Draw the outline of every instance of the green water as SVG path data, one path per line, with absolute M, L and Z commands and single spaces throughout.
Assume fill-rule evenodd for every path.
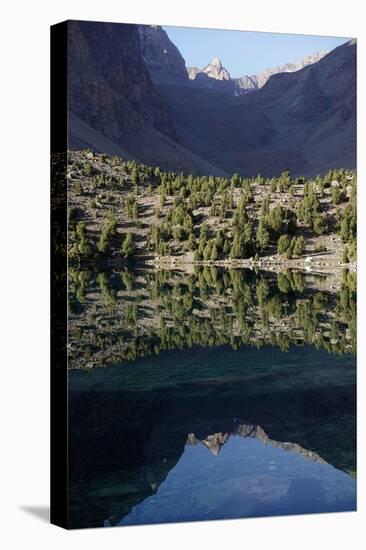
M 352 352 L 332 353 L 332 347 L 320 347 L 300 340 L 297 333 L 284 351 L 279 345 L 270 345 L 264 341 L 238 345 L 202 345 L 181 341 L 178 347 L 120 361 L 117 353 L 108 365 L 85 370 L 69 370 L 70 471 L 70 526 L 75 527 L 90 527 L 245 517 L 352 510 L 356 508 L 356 357 Z M 114 303 L 100 304 L 101 293 L 91 284 L 72 319 L 82 327 L 79 343 L 108 334 L 106 341 L 100 339 L 88 361 L 100 356 L 100 351 L 120 348 L 132 332 L 121 330 L 119 321 L 132 303 L 141 308 L 133 332 L 156 339 L 147 304 L 152 311 L 151 294 L 146 295 L 146 284 L 140 282 L 137 293 L 110 286 L 109 291 L 115 290 Z M 315 294 L 306 286 L 286 297 L 287 305 L 278 321 L 286 326 L 291 303 L 304 303 Z M 346 331 L 351 309 L 347 309 L 347 319 L 341 316 L 339 306 L 345 300 L 329 295 L 326 303 L 333 304 L 332 319 L 337 314 L 340 329 Z M 215 293 L 205 298 L 205 311 L 210 301 L 220 310 L 231 304 L 228 298 L 222 304 Z M 328 334 L 327 313 L 319 312 L 316 319 L 325 336 L 335 342 Z M 172 307 L 168 302 L 159 306 L 159 316 L 164 315 L 170 324 Z M 190 316 L 182 314 L 174 320 L 178 332 Z M 255 278 L 244 284 L 257 297 L 258 282 Z M 236 317 L 232 307 L 227 307 L 227 313 Z

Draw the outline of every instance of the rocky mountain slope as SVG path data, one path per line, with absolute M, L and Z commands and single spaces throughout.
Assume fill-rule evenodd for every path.
M 167 34 L 160 26 L 152 25 L 140 25 L 138 28 L 141 44 L 142 55 L 151 77 L 152 81 L 158 84 L 188 84 L 188 75 L 185 62 L 177 47 L 171 42 Z
M 280 73 L 272 76 L 263 88 L 256 93 L 245 97 L 244 108 L 257 113 L 257 117 L 266 114 L 270 120 L 275 135 L 268 148 L 269 155 L 280 152 L 297 154 L 296 166 L 303 162 L 303 172 L 307 175 L 315 169 L 323 173 L 332 166 L 339 165 L 350 167 L 356 167 L 356 44 L 351 41 L 335 49 L 317 62 L 294 73 Z
M 209 64 L 202 69 L 198 69 L 197 67 L 188 67 L 187 69 L 191 86 L 207 89 L 214 90 L 236 96 L 240 94 L 236 92 L 236 80 L 231 78 L 229 71 L 223 66 L 221 60 L 216 56 Z
M 70 111 L 95 128 L 103 130 L 105 136 L 118 141 L 125 130 L 137 130 L 147 127 L 154 128 L 174 139 L 176 137 L 173 125 L 167 108 L 151 81 L 141 54 L 140 42 L 136 26 L 132 25 L 105 23 L 83 22 L 70 21 L 68 25 L 69 33 L 69 85 L 68 94 Z
M 68 21 L 69 48 L 68 66 L 69 76 L 68 83 L 69 119 L 69 149 L 91 148 L 97 151 L 116 154 L 125 158 L 136 158 L 149 164 L 164 166 L 168 169 L 220 174 L 224 173 L 179 144 L 169 107 L 153 83 L 142 55 L 139 33 L 137 25 L 76 21 Z
M 238 79 L 237 80 L 240 88 L 245 89 L 245 79 L 250 79 L 254 85 L 254 89 L 258 89 L 262 87 L 268 80 L 272 75 L 280 73 L 289 73 L 295 72 L 307 66 L 317 62 L 330 52 L 328 51 L 323 51 L 308 55 L 301 59 L 294 62 L 286 63 L 285 65 L 267 69 L 257 75 L 245 76 Z
M 225 176 L 237 172 L 246 177 L 259 173 L 271 176 L 288 169 L 295 175 L 314 176 L 331 168 L 354 168 L 356 164 L 356 46 L 353 42 L 343 45 L 316 61 L 312 58 L 301 62 L 309 64 L 299 71 L 292 72 L 298 65 L 284 67 L 268 79 L 269 73 L 258 76 L 256 81 L 231 79 L 219 59 L 214 59 L 193 81 L 189 78 L 182 56 L 161 27 L 70 21 L 69 26 L 69 149 L 89 148 L 178 172 Z M 246 86 L 259 87 L 251 93 L 242 95 L 235 90 L 247 90 Z
M 259 173 L 271 176 L 287 169 L 297 175 L 314 176 L 336 166 L 349 168 L 356 167 L 356 46 L 354 42 L 349 42 L 335 49 L 319 61 L 296 72 L 279 73 L 272 76 L 261 89 L 240 97 L 233 97 L 213 89 L 204 89 L 197 87 L 158 87 L 170 106 L 179 142 L 202 157 L 229 173 L 236 172 L 249 176 Z M 227 81 L 215 81 L 222 85 Z
M 210 89 L 215 89 L 238 96 L 262 88 L 272 75 L 280 73 L 295 72 L 322 59 L 329 51 L 321 51 L 304 57 L 300 60 L 290 63 L 286 63 L 285 65 L 267 69 L 256 75 L 247 75 L 237 78 L 231 78 L 230 74 L 222 64 L 221 60 L 215 57 L 209 65 L 202 69 L 195 67 L 187 67 L 188 75 L 193 85 Z

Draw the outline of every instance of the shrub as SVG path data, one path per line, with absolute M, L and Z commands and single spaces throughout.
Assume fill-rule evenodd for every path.
M 315 249 L 314 249 L 316 253 L 319 253 L 324 252 L 328 249 L 327 248 L 324 244 L 316 244 Z
M 337 205 L 340 201 L 341 195 L 341 193 L 338 187 L 338 186 L 336 187 L 332 187 L 331 194 L 331 196 L 333 204 Z
M 110 246 L 111 240 L 117 232 L 117 223 L 116 219 L 111 215 L 104 224 L 102 228 L 98 244 L 98 248 L 99 252 L 104 253 L 107 251 Z
M 321 235 L 326 233 L 328 230 L 328 221 L 326 216 L 324 215 L 318 215 L 314 218 L 313 223 L 313 227 L 314 231 L 317 235 Z
M 291 244 L 291 240 L 289 236 L 285 234 L 286 235 L 281 235 L 278 240 L 278 244 L 277 249 L 279 254 L 286 254 Z
M 76 181 L 74 191 L 75 189 L 75 194 L 79 196 L 82 195 L 83 191 L 83 189 L 80 181 Z
M 128 232 L 125 237 L 122 246 L 122 253 L 125 258 L 128 259 L 132 258 L 134 254 L 135 250 L 132 234 Z
M 304 250 L 305 246 L 304 238 L 305 237 L 301 236 L 297 238 L 296 238 L 292 252 L 294 256 L 301 256 Z
M 84 170 L 83 170 L 85 175 L 90 176 L 92 173 L 93 169 L 91 164 L 89 163 L 85 163 L 84 166 Z

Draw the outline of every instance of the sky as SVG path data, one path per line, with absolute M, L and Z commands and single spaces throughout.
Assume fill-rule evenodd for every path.
M 239 77 L 244 75 L 257 74 L 265 69 L 283 65 L 289 62 L 297 61 L 307 55 L 324 50 L 331 50 L 350 39 L 345 37 L 335 37 L 241 31 L 201 29 L 165 26 L 164 28 L 172 42 L 176 45 L 186 62 L 186 66 L 204 67 L 215 57 L 219 57 L 224 67 L 228 70 L 232 77 Z

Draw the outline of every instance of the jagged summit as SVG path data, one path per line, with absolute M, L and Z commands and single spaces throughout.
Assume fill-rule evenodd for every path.
M 215 70 L 219 72 L 223 69 L 223 66 L 221 61 L 219 57 L 214 57 L 210 63 L 203 68 L 203 71 L 206 72 L 213 70 Z
M 219 57 L 214 57 L 210 64 L 214 66 L 222 67 L 222 65 L 221 61 Z
M 208 79 L 202 79 L 199 75 L 205 75 L 214 80 L 228 81 L 223 89 L 221 83 L 217 83 L 222 91 L 226 91 L 234 95 L 240 95 L 262 88 L 272 75 L 285 72 L 295 72 L 322 59 L 330 51 L 320 51 L 306 56 L 303 58 L 294 62 L 289 62 L 282 66 L 268 68 L 256 75 L 247 75 L 237 78 L 231 78 L 229 71 L 223 66 L 219 57 L 215 57 L 207 66 L 202 69 L 195 67 L 187 67 L 189 79 L 194 81 L 198 77 L 195 83 L 201 86 L 203 85 L 209 88 L 213 87 L 215 83 L 208 81 Z
M 232 80 L 229 71 L 223 66 L 221 61 L 219 57 L 214 57 L 212 61 L 208 65 L 203 68 L 201 72 L 205 73 L 208 76 L 217 80 Z
M 186 444 L 192 446 L 199 444 L 203 444 L 210 452 L 216 456 L 220 453 L 221 449 L 227 442 L 231 435 L 246 438 L 255 438 L 267 445 L 271 445 L 278 448 L 300 455 L 315 462 L 323 464 L 327 464 L 327 462 L 316 452 L 306 449 L 295 443 L 278 441 L 270 438 L 260 425 L 243 424 L 239 423 L 236 418 L 231 434 L 227 433 L 218 432 L 207 436 L 203 439 L 197 439 L 194 433 L 188 434 Z

